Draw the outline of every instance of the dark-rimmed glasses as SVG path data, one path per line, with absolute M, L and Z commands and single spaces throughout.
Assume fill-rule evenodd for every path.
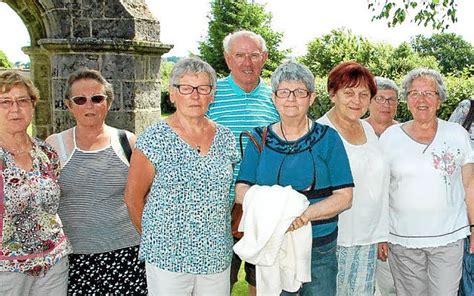
M 212 89 L 212 85 L 205 85 L 193 86 L 185 84 L 173 84 L 173 86 L 177 88 L 180 94 L 184 95 L 188 95 L 193 93 L 194 90 L 196 90 L 198 94 L 203 95 L 208 95 L 211 93 Z
M 98 94 L 90 96 L 85 96 L 79 95 L 81 96 L 75 96 L 69 99 L 75 104 L 78 105 L 84 105 L 87 101 L 89 99 L 91 100 L 93 104 L 100 104 L 105 100 L 107 99 L 107 96 L 102 94 Z
M 429 90 L 425 91 L 412 90 L 412 91 L 407 92 L 407 97 L 415 99 L 418 99 L 422 97 L 426 97 L 430 99 L 432 99 L 436 98 L 439 94 L 437 91 L 433 91 Z
M 31 106 L 32 100 L 30 97 L 17 97 L 16 99 L 12 99 L 7 97 L 8 98 L 2 99 L 4 98 L 0 98 L 0 108 L 3 109 L 9 109 L 16 103 L 18 107 L 23 108 L 25 108 Z
M 277 89 L 275 92 L 276 97 L 281 98 L 289 98 L 292 93 L 296 98 L 300 99 L 307 98 L 310 94 L 310 92 L 308 90 L 300 88 L 298 88 L 293 90 L 287 89 Z
M 387 97 L 379 95 L 374 97 L 374 101 L 379 104 L 386 104 L 384 103 L 388 102 L 388 104 L 393 106 L 394 105 L 398 104 L 398 99 L 395 97 Z

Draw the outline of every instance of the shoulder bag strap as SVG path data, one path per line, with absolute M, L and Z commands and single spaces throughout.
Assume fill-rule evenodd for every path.
M 119 141 L 122 148 L 129 163 L 131 158 L 132 150 L 125 131 L 121 129 L 119 130 L 118 131 Z
M 268 127 L 264 127 L 262 135 L 262 144 L 258 143 L 257 139 L 248 131 L 244 131 L 240 133 L 239 140 L 241 156 L 243 157 L 244 153 L 243 140 L 243 136 L 246 136 L 253 142 L 257 149 L 259 153 L 261 153 L 266 142 L 266 139 Z
M 472 123 L 474 120 L 474 101 L 472 98 L 470 101 L 470 108 L 466 118 L 462 125 L 467 131 L 469 131 L 471 127 Z

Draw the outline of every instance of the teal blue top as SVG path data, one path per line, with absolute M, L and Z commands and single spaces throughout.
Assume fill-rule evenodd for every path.
M 291 185 L 293 189 L 299 191 L 307 196 L 311 204 L 319 202 L 329 197 L 337 189 L 354 186 L 353 179 L 346 151 L 338 133 L 330 127 L 314 122 L 312 128 L 302 137 L 296 141 L 286 141 L 278 136 L 269 125 L 263 152 L 259 153 L 254 144 L 250 141 L 245 150 L 241 165 L 237 183 L 265 185 L 271 186 L 277 184 L 283 186 Z M 324 237 L 336 231 L 337 223 L 337 216 L 326 220 L 312 222 L 313 238 Z M 252 132 L 258 143 L 262 143 L 263 128 L 256 128 Z

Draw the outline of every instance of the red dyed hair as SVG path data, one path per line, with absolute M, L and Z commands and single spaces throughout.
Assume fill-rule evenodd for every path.
M 366 68 L 360 64 L 354 61 L 350 61 L 348 62 L 344 62 L 338 65 L 332 69 L 328 76 L 327 89 L 330 95 L 334 95 L 339 89 L 349 87 L 356 87 L 360 85 L 366 85 L 370 91 L 371 97 L 374 97 L 377 91 L 377 87 L 374 80 L 374 75 Z

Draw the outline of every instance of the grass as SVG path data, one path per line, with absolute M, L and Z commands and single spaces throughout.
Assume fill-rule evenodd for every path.
M 231 295 L 234 296 L 244 296 L 248 295 L 248 285 L 245 279 L 244 263 L 243 261 L 239 270 L 238 276 L 238 280 L 234 285 Z

